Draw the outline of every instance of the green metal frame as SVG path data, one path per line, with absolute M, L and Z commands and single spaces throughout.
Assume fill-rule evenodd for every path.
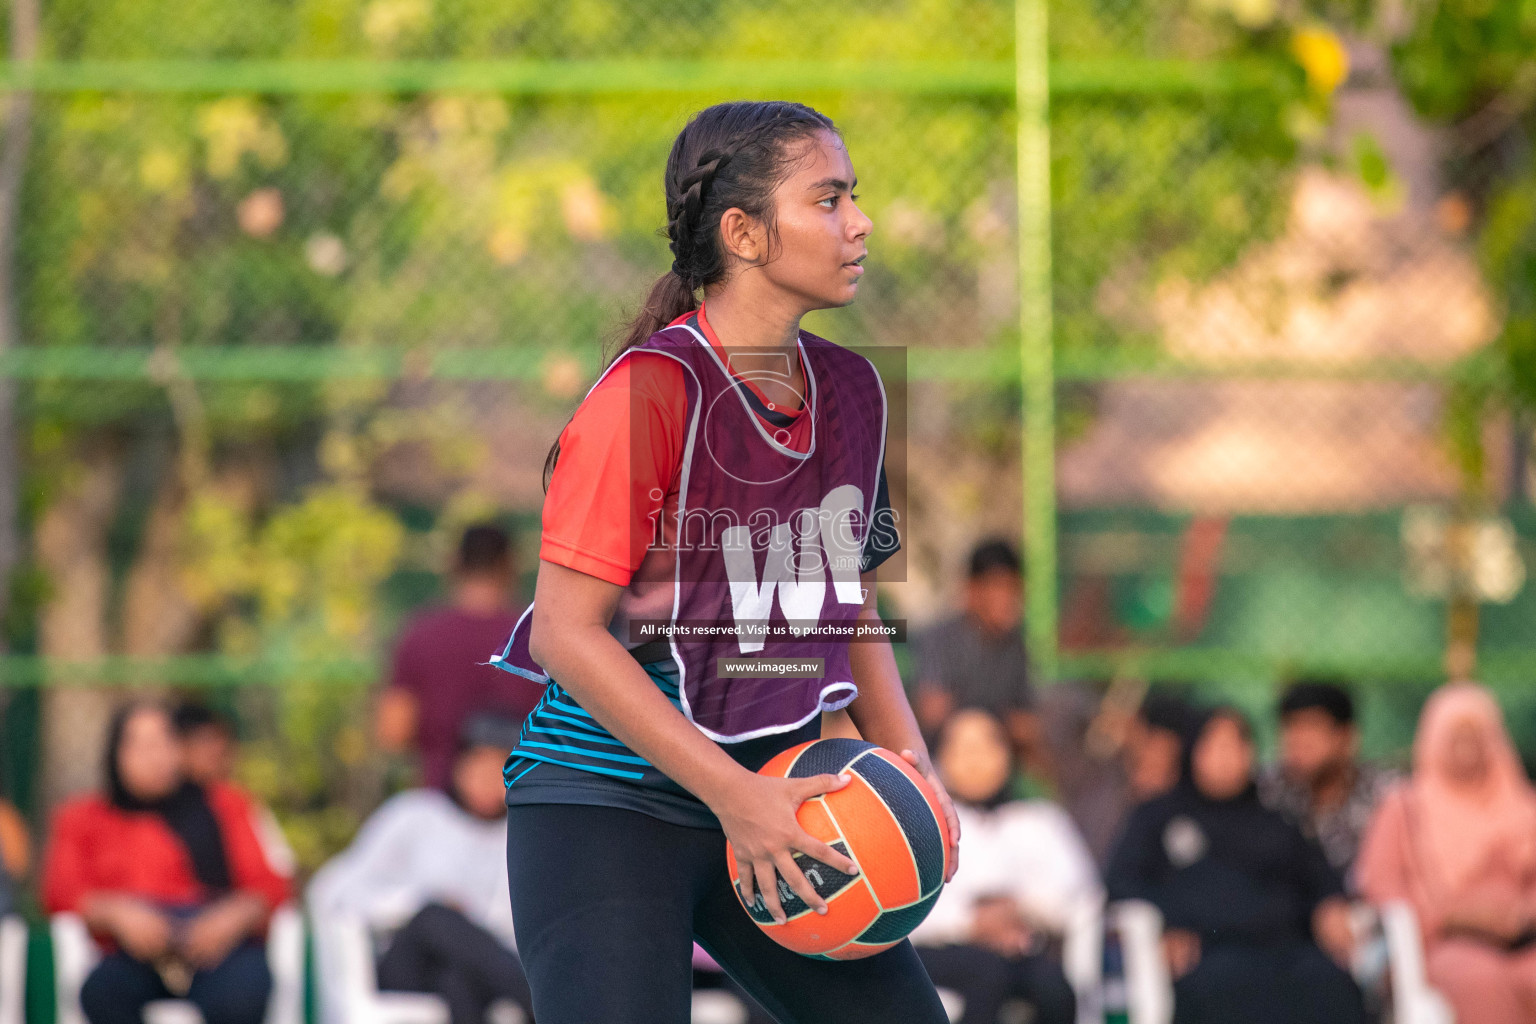
M 198 345 L 159 350 L 136 346 L 31 346 L 0 352 L 0 377 L 37 382 L 154 383 L 176 378 L 205 382 L 299 383 L 341 380 L 419 378 L 452 381 L 536 380 L 551 358 L 593 359 L 590 349 L 553 351 L 528 347 L 436 348 L 430 351 L 350 345 L 253 345 Z M 1053 382 L 1089 382 L 1137 378 L 1371 380 L 1415 382 L 1448 380 L 1454 369 L 1451 365 L 1402 360 L 1321 366 L 1301 362 L 1257 361 L 1185 362 L 1155 355 L 1057 353 L 1050 363 L 1031 365 L 1041 354 L 1036 344 L 1048 336 L 1048 323 L 1035 325 L 1022 341 L 971 349 L 908 349 L 908 369 L 914 379 L 941 381 L 1009 381 L 1019 379 L 1021 359 L 1032 374 L 1049 370 Z
M 1019 84 L 1015 62 L 1006 60 L 920 61 L 767 61 L 571 60 L 480 60 L 408 61 L 325 60 L 168 60 L 0 61 L 0 91 L 200 93 L 245 92 L 280 94 L 365 92 L 494 91 L 534 96 L 709 92 L 750 90 L 810 92 L 856 90 L 945 96 L 1012 95 Z M 1205 62 L 1130 58 L 1050 61 L 1048 79 L 1051 92 L 1070 95 L 1117 94 L 1207 94 L 1271 88 L 1296 74 L 1294 66 L 1268 61 Z
M 1046 0 L 1016 0 L 1016 65 L 1018 253 L 1019 271 L 1019 367 L 1023 399 L 1022 477 L 1023 497 L 1023 546 L 1026 564 L 1026 633 L 1039 679 L 1047 684 L 1057 677 L 1058 589 L 1055 469 L 1055 392 L 1052 299 L 1048 29 Z

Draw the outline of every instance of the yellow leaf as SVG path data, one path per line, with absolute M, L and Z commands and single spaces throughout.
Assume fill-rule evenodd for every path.
M 1309 85 L 1317 95 L 1329 96 L 1347 79 L 1349 72 L 1349 57 L 1344 45 L 1337 35 L 1326 27 L 1312 26 L 1297 30 L 1292 39 L 1291 51 L 1305 71 Z

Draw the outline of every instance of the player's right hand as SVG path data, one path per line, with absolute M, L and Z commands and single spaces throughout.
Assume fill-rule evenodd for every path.
M 764 904 L 776 922 L 784 924 L 786 917 L 779 896 L 777 880 L 781 876 L 788 887 L 819 914 L 826 914 L 827 906 L 793 860 L 793 852 L 800 852 L 848 875 L 859 873 L 855 862 L 805 831 L 795 817 L 799 807 L 807 799 L 841 789 L 851 780 L 849 775 L 824 774 L 809 778 L 783 779 L 745 771 L 711 808 L 722 823 L 735 863 L 730 866 L 738 882 L 742 901 L 749 906 L 754 902 L 754 892 L 760 890 Z

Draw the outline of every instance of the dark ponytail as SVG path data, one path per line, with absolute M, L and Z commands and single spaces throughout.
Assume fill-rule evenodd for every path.
M 623 334 L 621 343 L 605 359 L 604 368 L 682 315 L 698 307 L 698 290 L 723 280 L 731 265 L 719 241 L 719 221 L 726 211 L 736 207 L 768 226 L 770 240 L 775 235 L 773 192 L 791 171 L 799 151 L 795 144 L 836 128 L 828 117 L 802 104 L 779 101 L 743 101 L 715 105 L 697 113 L 674 140 L 664 175 L 669 247 L 674 257 L 670 270 L 658 279 Z M 542 482 L 546 493 L 561 450 L 557 439 L 546 457 Z

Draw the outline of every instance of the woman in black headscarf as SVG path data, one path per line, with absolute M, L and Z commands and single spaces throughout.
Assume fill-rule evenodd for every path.
M 287 897 L 287 882 L 272 870 L 255 833 L 251 805 L 236 789 L 218 783 L 203 788 L 184 779 L 180 744 L 165 708 L 140 702 L 121 709 L 110 724 L 106 753 L 104 793 L 81 796 L 62 805 L 55 815 L 43 883 L 44 902 L 50 913 L 78 912 L 108 953 L 87 978 L 79 998 L 90 1024 L 138 1024 L 145 1003 L 181 995 L 196 1003 L 207 1024 L 259 1024 L 272 984 L 260 938 L 272 909 Z
M 1162 911 L 1165 927 L 1163 948 L 1175 981 L 1175 1023 L 1181 1024 L 1358 1024 L 1365 1019 L 1360 991 L 1338 962 L 1347 961 L 1350 938 L 1342 886 L 1315 843 L 1258 801 L 1253 781 L 1254 752 L 1250 724 L 1236 709 L 1219 708 L 1199 717 L 1192 725 L 1180 783 L 1173 791 L 1140 805 L 1131 816 L 1108 866 L 1106 881 L 1111 899 L 1144 898 Z

